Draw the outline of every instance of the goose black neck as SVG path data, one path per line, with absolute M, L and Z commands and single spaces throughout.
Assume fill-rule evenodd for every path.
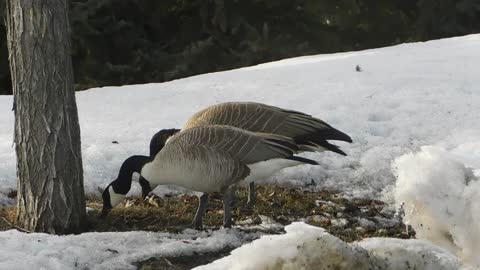
M 150 157 L 153 159 L 160 150 L 164 147 L 166 142 L 170 137 L 174 135 L 180 131 L 180 129 L 162 129 L 153 136 L 150 142 Z
M 141 173 L 141 170 L 145 164 L 153 160 L 147 156 L 135 155 L 126 159 L 123 163 L 120 169 L 118 177 L 115 181 L 112 182 L 112 187 L 114 191 L 118 194 L 122 194 L 126 195 L 130 189 L 132 181 L 133 173 L 138 172 L 136 173 Z

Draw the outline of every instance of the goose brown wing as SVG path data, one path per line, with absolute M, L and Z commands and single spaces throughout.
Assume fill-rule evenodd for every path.
M 188 151 L 188 147 L 194 145 L 201 146 L 216 151 L 227 153 L 235 159 L 244 164 L 250 164 L 275 158 L 284 158 L 292 156 L 299 149 L 293 140 L 283 136 L 272 134 L 256 133 L 229 126 L 217 125 L 211 125 L 209 126 L 201 126 L 187 129 L 179 133 L 172 138 L 167 145 L 174 143 L 184 147 L 184 151 Z
M 352 142 L 350 136 L 334 128 L 322 120 L 301 112 L 292 110 L 288 110 L 260 103 L 248 102 L 231 102 L 227 103 L 223 103 L 209 107 L 193 115 L 187 122 L 184 128 L 188 128 L 205 125 L 228 125 L 254 132 L 272 133 L 292 138 L 300 144 L 311 142 L 321 145 L 326 140 L 336 140 Z
M 192 144 L 186 143 L 180 136 L 177 141 L 172 138 L 159 153 L 155 160 L 161 169 L 162 174 L 168 177 L 170 181 L 189 188 L 205 192 L 220 191 L 233 184 L 247 177 L 251 170 L 244 164 L 230 155 L 229 153 L 215 150 L 207 146 L 199 144 Z

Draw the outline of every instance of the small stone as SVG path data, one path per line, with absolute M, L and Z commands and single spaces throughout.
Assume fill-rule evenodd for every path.
M 279 216 L 277 216 L 276 219 L 278 222 L 285 222 L 289 221 L 289 218 L 285 217 L 287 216 L 281 215 Z
M 377 232 L 378 234 L 383 235 L 385 235 L 389 232 L 387 230 L 382 228 L 383 229 L 379 229 Z
M 374 218 L 375 219 L 381 227 L 385 227 L 390 228 L 395 226 L 399 223 L 398 220 L 393 219 L 389 219 L 378 216 Z
M 314 216 L 310 216 L 309 219 L 314 222 L 318 223 L 322 223 L 328 220 L 330 220 L 330 219 L 320 215 L 312 215 Z
M 262 222 L 262 221 L 261 217 L 257 216 L 253 219 L 253 224 L 261 224 Z
M 361 207 L 360 210 L 362 213 L 367 213 L 371 210 L 369 208 L 365 207 Z
M 323 204 L 322 206 L 321 204 L 320 210 L 323 212 L 334 212 L 334 208 L 333 207 L 329 205 Z
M 322 213 L 322 215 L 328 218 L 331 218 L 333 216 L 331 214 L 327 213 Z
M 330 201 L 320 200 L 316 200 L 315 203 L 318 206 L 324 205 L 335 206 L 336 204 Z
M 341 218 L 337 219 L 332 219 L 331 222 L 332 226 L 339 227 L 343 228 L 343 227 L 347 226 L 349 222 L 348 221 L 348 220 L 344 218 Z
M 375 222 L 372 221 L 365 218 L 358 218 L 358 221 L 360 226 L 365 228 L 368 229 L 375 229 L 376 227 L 376 226 Z
M 238 220 L 236 221 L 236 225 L 243 226 L 247 225 L 251 225 L 254 224 L 254 220 L 250 218 L 249 218 L 245 220 Z M 260 221 L 262 220 L 257 217 L 259 220 L 259 222 L 262 222 Z M 258 224 L 259 224 L 259 223 L 255 223 Z
M 261 219 L 261 224 L 267 225 L 278 224 L 278 223 L 271 218 L 267 216 L 263 215 L 262 215 L 257 216 Z
M 363 234 L 367 232 L 368 231 L 364 228 L 360 226 L 357 226 L 355 229 L 357 232 Z

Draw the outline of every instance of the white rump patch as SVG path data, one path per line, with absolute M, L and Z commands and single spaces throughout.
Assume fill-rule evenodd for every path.
M 250 174 L 244 181 L 248 183 L 268 178 L 273 175 L 277 172 L 284 168 L 296 166 L 302 164 L 302 162 L 294 160 L 282 159 L 272 159 L 260 162 L 248 165 L 250 169 Z

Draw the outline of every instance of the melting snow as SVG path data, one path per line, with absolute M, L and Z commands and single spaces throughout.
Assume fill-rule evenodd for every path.
M 37 233 L 27 234 L 12 230 L 0 233 L 0 269 L 57 269 L 61 270 L 70 269 L 136 269 L 133 263 L 153 257 L 191 255 L 195 253 L 200 253 L 219 250 L 229 247 L 236 247 L 255 238 L 257 234 L 248 234 L 234 230 L 221 229 L 213 232 L 200 232 L 193 230 L 187 230 L 179 234 L 144 232 L 86 233 L 79 235 L 57 236 Z
M 194 268 L 200 270 L 217 270 L 229 269 L 233 270 L 276 269 L 288 270 L 303 269 L 321 270 L 336 269 L 374 270 L 404 270 L 413 269 L 436 270 L 457 270 L 460 266 L 458 260 L 450 253 L 427 242 L 418 240 L 408 240 L 381 238 L 366 239 L 360 242 L 349 244 L 327 233 L 323 229 L 298 222 L 285 226 L 286 234 L 280 235 L 270 235 L 264 236 L 231 252 L 231 255 L 218 260 L 208 265 Z
M 438 147 L 422 147 L 422 151 L 418 153 L 405 155 L 397 159 L 394 166 L 398 175 L 395 191 L 396 204 L 404 204 L 405 216 L 405 222 L 413 226 L 418 238 L 426 239 L 455 253 L 465 262 L 480 268 L 480 258 L 478 254 L 480 247 L 480 180 L 474 175 L 472 170 L 458 160 L 462 159 Z

